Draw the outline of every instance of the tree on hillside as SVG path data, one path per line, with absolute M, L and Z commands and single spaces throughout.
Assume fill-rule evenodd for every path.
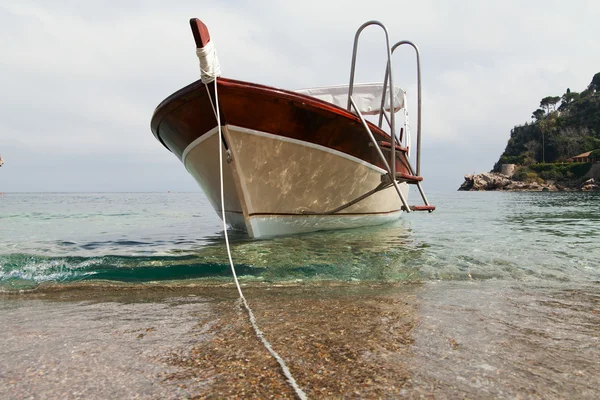
M 545 108 L 547 113 L 549 113 L 550 102 L 551 96 L 548 96 L 544 98 L 540 101 L 540 107 Z
M 559 102 L 561 98 L 557 96 L 548 96 L 544 98 L 540 101 L 540 106 L 546 108 L 546 112 L 550 114 L 550 107 L 552 107 L 554 111 L 556 109 L 555 105 Z
M 559 96 L 555 96 L 550 98 L 550 104 L 553 108 L 554 112 L 556 109 L 556 105 L 561 99 L 561 97 Z
M 542 119 L 543 118 L 545 114 L 544 110 L 540 109 L 537 109 L 532 113 L 532 117 L 536 120 L 538 121 Z
M 562 105 L 558 108 L 562 110 L 566 105 L 578 100 L 580 96 L 580 94 L 576 92 L 572 92 L 568 87 L 567 90 L 565 94 L 564 93 L 561 99 L 562 101 Z

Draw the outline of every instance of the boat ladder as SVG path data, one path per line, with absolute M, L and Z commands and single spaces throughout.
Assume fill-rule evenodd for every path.
M 393 185 L 403 205 L 402 209 L 407 212 L 416 211 L 426 211 L 431 212 L 435 210 L 435 206 L 430 205 L 425 194 L 421 184 L 423 179 L 420 175 L 421 147 L 421 80 L 420 57 L 418 46 L 409 41 L 399 41 L 391 47 L 387 28 L 380 21 L 367 21 L 357 30 L 354 40 L 350 78 L 347 109 L 350 113 L 354 109 L 379 156 L 386 168 L 386 174 L 381 186 L 374 190 L 380 190 Z M 372 25 L 376 25 L 383 29 L 385 35 L 387 54 L 387 62 L 384 80 L 378 127 L 382 128 L 384 117 L 389 126 L 391 142 L 377 141 L 364 117 L 352 97 L 354 82 L 359 36 L 365 28 Z M 418 100 L 416 166 L 416 171 L 412 166 L 408 156 L 409 131 L 404 135 L 401 128 L 399 140 L 395 133 L 395 93 L 393 85 L 392 60 L 393 52 L 402 45 L 409 45 L 415 50 L 417 62 L 417 81 L 418 87 L 417 96 Z M 408 205 L 407 200 L 402 193 L 399 186 L 400 183 L 416 185 L 425 205 Z M 396 162 L 397 158 L 407 168 L 409 174 L 396 172 Z M 385 113 L 385 101 L 388 88 L 389 86 L 390 116 Z M 396 157 L 396 151 L 406 151 L 406 157 Z M 404 149 L 396 141 L 402 142 L 403 136 L 407 145 Z M 382 150 L 390 151 L 389 162 Z

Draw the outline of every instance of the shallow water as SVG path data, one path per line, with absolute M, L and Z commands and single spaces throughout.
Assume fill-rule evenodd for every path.
M 402 284 L 331 283 L 246 286 L 244 291 L 268 340 L 284 358 L 301 387 L 312 398 L 573 398 L 596 399 L 600 393 L 600 291 L 597 285 L 577 284 L 567 289 L 563 283 L 548 284 L 489 281 L 436 281 Z M 294 398 L 278 368 L 251 331 L 246 316 L 239 307 L 235 288 L 178 283 L 165 285 L 133 286 L 80 285 L 33 292 L 25 296 L 5 295 L 0 307 L 0 398 L 43 397 L 50 398 L 184 398 L 196 396 L 214 398 L 267 397 Z
M 232 231 L 232 253 L 247 296 L 262 328 L 311 398 L 341 397 L 532 398 L 598 398 L 600 394 L 600 263 L 600 195 L 591 193 L 457 193 L 430 193 L 430 201 L 439 208 L 434 214 L 408 214 L 396 223 L 371 228 L 309 234 L 255 241 Z M 277 396 L 292 397 L 284 381 L 254 336 L 238 306 L 225 254 L 221 224 L 202 194 L 139 194 L 4 194 L 0 204 L 0 397 L 54 396 L 69 398 L 141 397 L 148 398 Z
M 263 240 L 250 240 L 240 233 L 231 232 L 234 261 L 243 279 L 259 281 L 313 280 L 370 281 L 498 279 L 557 281 L 600 281 L 600 252 L 594 245 L 600 236 L 600 195 L 592 193 L 470 193 L 456 192 L 429 195 L 439 210 L 430 215 L 413 213 L 392 224 L 376 227 L 333 232 L 322 232 Z M 201 193 L 171 194 L 142 193 L 138 194 L 7 194 L 0 199 L 0 287 L 5 290 L 29 288 L 43 282 L 66 282 L 95 279 L 135 282 L 180 279 L 229 280 L 229 273 L 220 222 Z

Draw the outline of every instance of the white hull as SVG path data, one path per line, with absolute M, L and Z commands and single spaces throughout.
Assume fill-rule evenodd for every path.
M 332 215 L 323 215 L 354 200 L 377 187 L 385 174 L 384 170 L 357 158 L 326 147 L 263 132 L 228 125 L 221 129 L 231 152 L 231 161 L 227 162 L 225 152 L 223 158 L 225 206 L 227 223 L 235 229 L 246 231 L 250 237 L 256 238 L 333 229 L 343 229 L 383 224 L 400 218 L 402 204 L 393 186 L 382 190 Z M 214 209 L 221 216 L 218 145 L 217 129 L 214 128 L 187 146 L 182 156 L 183 163 L 205 192 Z M 408 185 L 404 183 L 399 185 L 404 196 L 408 196 Z

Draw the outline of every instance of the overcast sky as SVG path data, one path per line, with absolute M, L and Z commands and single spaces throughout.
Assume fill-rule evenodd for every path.
M 6 163 L 0 170 L 0 192 L 32 191 L 199 191 L 180 161 L 155 140 L 148 125 L 155 106 L 168 95 L 200 77 L 188 18 L 199 17 L 208 25 L 219 55 L 223 76 L 289 89 L 347 83 L 354 31 L 366 20 L 377 19 L 387 25 L 393 41 L 412 40 L 421 48 L 423 71 L 423 164 L 424 186 L 431 191 L 457 189 L 466 173 L 489 171 L 504 149 L 513 125 L 527 122 L 543 96 L 563 94 L 568 87 L 581 92 L 600 69 L 600 3 L 593 1 L 366 1 L 362 2 L 317 0 L 285 1 L 204 1 L 0 0 L 0 152 Z M 381 81 L 385 64 L 382 34 L 374 29 L 366 32 L 360 48 L 357 81 Z M 395 83 L 407 89 L 411 103 L 415 101 L 414 57 L 407 48 L 395 55 Z

